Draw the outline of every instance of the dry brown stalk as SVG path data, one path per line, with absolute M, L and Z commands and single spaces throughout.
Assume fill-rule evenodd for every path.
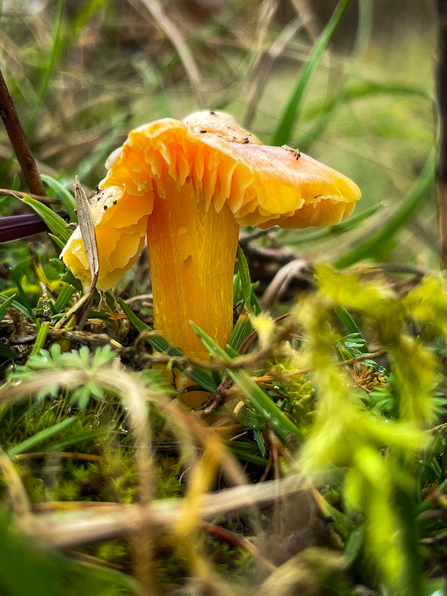
M 26 193 L 14 190 L 6 189 L 0 189 L 0 195 L 13 196 L 22 198 L 27 195 L 28 196 L 45 204 L 54 204 L 60 202 L 55 199 L 50 198 L 45 196 L 33 194 L 34 193 Z
M 35 161 L 19 119 L 18 115 L 1 70 L 0 71 L 0 114 L 4 123 L 7 133 L 12 145 L 25 178 L 32 193 L 45 196 L 46 192 Z
M 58 458 L 63 459 L 74 459 L 82 461 L 108 463 L 107 458 L 98 455 L 88 454 L 73 452 L 62 452 L 48 451 L 46 452 L 23 453 L 15 456 L 13 460 L 22 461 L 27 460 L 42 459 L 50 457 Z
M 181 512 L 181 499 L 165 501 L 154 501 L 150 507 L 141 505 L 106 504 L 108 506 L 81 508 L 81 510 L 33 515 L 31 533 L 39 537 L 47 543 L 60 548 L 70 548 L 127 534 L 149 523 L 154 536 L 158 532 L 173 530 L 178 522 Z M 274 499 L 293 494 L 307 489 L 305 478 L 301 475 L 295 475 L 275 481 L 269 481 L 254 485 L 244 485 L 210 494 L 203 495 L 199 509 L 199 516 L 201 520 L 211 519 L 217 515 L 253 506 L 271 503 Z
M 357 362 L 360 362 L 365 360 L 372 359 L 379 357 L 388 353 L 388 349 L 382 349 L 375 352 L 363 355 L 343 361 L 335 363 L 336 367 L 348 366 Z M 308 367 L 278 375 L 278 378 L 283 377 L 288 378 L 299 375 L 306 374 L 313 372 L 314 368 L 312 367 Z M 265 383 L 271 381 L 275 379 L 275 377 L 268 375 L 261 377 L 253 377 L 252 380 L 257 383 Z

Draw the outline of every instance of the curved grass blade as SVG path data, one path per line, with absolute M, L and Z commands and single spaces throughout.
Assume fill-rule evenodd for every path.
M 11 305 L 15 308 L 22 314 L 31 321 L 34 321 L 34 317 L 30 315 L 30 314 L 25 306 L 15 300 L 14 299 L 10 305 Z M 6 301 L 8 301 L 10 297 L 0 294 L 0 300 L 4 300 L 3 307 Z
M 239 245 L 238 247 L 237 254 L 237 271 L 239 272 L 241 288 L 242 292 L 242 298 L 246 307 L 248 311 L 250 311 L 251 287 L 250 276 L 248 264 L 242 249 Z
M 65 0 L 58 0 L 56 8 L 55 22 L 53 27 L 52 46 L 50 53 L 48 55 L 48 59 L 43 71 L 39 74 L 41 83 L 37 99 L 34 105 L 34 108 L 24 125 L 24 129 L 27 134 L 33 130 L 39 111 L 45 99 L 51 80 L 54 71 L 62 49 L 64 37 L 63 34 L 64 16 Z
M 287 143 L 291 136 L 294 126 L 298 120 L 304 97 L 311 78 L 318 65 L 325 50 L 333 34 L 337 28 L 351 0 L 339 0 L 334 12 L 311 52 L 310 56 L 304 68 L 298 77 L 290 98 L 271 141 L 271 145 L 282 145 Z
M 266 421 L 268 421 L 279 437 L 285 442 L 290 433 L 301 440 L 302 436 L 300 429 L 278 408 L 274 402 L 251 378 L 246 371 L 240 370 L 227 370 L 227 374 L 229 375 L 258 413 L 260 413 Z M 230 356 L 196 325 L 192 321 L 190 323 L 195 332 L 209 351 L 211 355 L 225 362 L 231 362 Z
M 34 320 L 33 310 L 26 294 L 21 283 L 20 275 L 18 273 L 15 269 L 10 269 L 10 276 L 12 280 L 15 284 L 19 293 L 21 301 L 23 305 L 26 309 L 31 320 Z
M 335 313 L 347 330 L 349 334 L 354 334 L 359 336 L 360 342 L 362 344 L 359 348 L 359 351 L 366 354 L 370 353 L 366 342 L 359 328 L 347 310 L 343 307 L 339 306 L 334 309 Z
M 203 370 L 197 369 L 190 370 L 180 365 L 176 365 L 177 368 L 195 382 L 205 389 L 211 392 L 216 392 L 217 386 L 212 376 L 209 372 Z M 155 350 L 161 353 L 166 353 L 174 357 L 184 357 L 183 353 L 177 348 L 168 342 L 161 335 L 155 335 L 145 339 Z M 129 320 L 140 333 L 144 331 L 153 331 L 153 329 L 141 321 L 125 303 L 121 298 L 118 302 Z
M 38 334 L 32 350 L 30 356 L 30 358 L 39 354 L 40 350 L 44 347 L 45 343 L 50 327 L 50 322 L 43 322 L 38 332 Z
M 397 82 L 387 82 L 367 80 L 361 80 L 349 83 L 343 90 L 343 95 L 340 97 L 340 91 L 336 93 L 331 97 L 322 101 L 316 101 L 307 109 L 304 115 L 306 119 L 312 119 L 331 112 L 333 108 L 337 106 L 340 101 L 346 102 L 363 99 L 368 99 L 372 97 L 384 95 L 395 95 L 413 97 L 419 97 L 433 101 L 433 95 L 429 87 L 424 85 L 420 85 Z
M 75 200 L 73 196 L 68 189 L 64 187 L 61 183 L 50 176 L 44 174 L 40 174 L 42 179 L 55 193 L 57 197 L 61 202 L 65 208 L 68 214 L 71 222 L 77 222 L 77 216 L 75 212 L 76 206 Z
M 50 306 L 52 310 L 53 314 L 59 314 L 62 310 L 67 304 L 75 291 L 74 287 L 68 284 L 65 284 L 62 289 L 54 303 L 50 302 Z
M 47 440 L 67 429 L 70 426 L 77 420 L 77 416 L 73 416 L 49 428 L 39 432 L 33 436 L 8 450 L 8 456 L 12 458 L 22 453 L 29 452 L 39 446 Z
M 6 300 L 0 307 L 0 322 L 2 321 L 5 315 L 8 308 L 14 301 L 16 294 L 14 294 Z
M 337 225 L 329 226 L 323 230 L 319 230 L 308 234 L 299 235 L 296 238 L 292 237 L 291 240 L 285 239 L 285 244 L 292 246 L 303 244 L 308 244 L 319 240 L 323 240 L 346 233 L 356 228 L 364 221 L 384 207 L 384 203 L 378 203 L 349 218 Z
M 433 149 L 428 158 L 421 174 L 404 200 L 390 217 L 386 223 L 384 224 L 364 241 L 359 244 L 352 250 L 335 261 L 334 266 L 339 269 L 348 267 L 356 263 L 361 260 L 371 256 L 380 248 L 382 244 L 390 240 L 414 215 L 426 202 L 430 195 L 435 182 L 435 152 Z
M 70 237 L 72 232 L 66 228 L 66 222 L 56 213 L 52 209 L 27 195 L 24 195 L 22 199 L 18 199 L 30 206 L 43 220 L 51 231 L 58 239 L 61 242 L 65 245 Z
M 252 327 L 251 322 L 249 316 L 245 307 L 244 307 L 234 327 L 230 338 L 227 344 L 232 348 L 237 351 L 240 347 L 244 341 L 252 331 Z

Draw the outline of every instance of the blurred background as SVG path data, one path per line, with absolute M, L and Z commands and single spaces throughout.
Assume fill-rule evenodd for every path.
M 363 194 L 352 223 L 338 230 L 273 231 L 261 241 L 264 245 L 287 246 L 311 262 L 326 261 L 342 267 L 368 259 L 424 269 L 438 267 L 432 155 L 436 127 L 433 100 L 433 75 L 436 45 L 435 3 L 424 0 L 340 0 L 346 8 L 325 51 L 312 65 L 305 86 L 302 75 L 321 39 L 338 3 L 334 0 L 24 0 L 2 0 L 0 34 L 0 64 L 40 169 L 71 189 L 76 174 L 86 188 L 93 189 L 104 175 L 104 162 L 110 152 L 122 143 L 131 127 L 166 116 L 180 119 L 200 107 L 227 111 L 266 143 L 285 143 L 309 154 L 350 177 L 360 186 Z M 4 129 L 0 127 L 0 187 L 27 191 Z M 24 243 L 0 246 L 0 261 L 5 267 L 14 265 Z M 0 214 L 27 213 L 16 198 L 1 197 Z M 286 115 L 292 101 L 293 119 Z M 36 239 L 47 243 L 46 234 Z

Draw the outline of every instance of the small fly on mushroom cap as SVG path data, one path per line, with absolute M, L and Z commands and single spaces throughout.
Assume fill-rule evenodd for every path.
M 98 288 L 105 289 L 115 285 L 140 254 L 147 236 L 154 302 L 155 329 L 187 355 L 206 360 L 209 355 L 189 324 L 192 320 L 224 348 L 232 330 L 232 282 L 240 226 L 301 228 L 337 224 L 351 214 L 360 195 L 359 189 L 351 180 L 308 156 L 286 147 L 263 146 L 256 137 L 239 127 L 229 115 L 212 111 L 202 111 L 191 115 L 182 122 L 168 118 L 144 125 L 130 132 L 125 144 L 113 153 L 106 164 L 108 174 L 99 187 L 106 190 L 93 208 L 100 263 Z M 62 257 L 69 268 L 87 286 L 90 282 L 90 272 L 81 236 L 78 229 L 66 245 Z

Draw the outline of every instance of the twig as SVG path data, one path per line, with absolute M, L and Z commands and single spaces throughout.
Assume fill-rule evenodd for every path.
M 420 540 L 420 544 L 429 545 L 437 544 L 437 543 L 446 541 L 447 539 L 447 531 L 445 531 L 431 537 L 428 537 Z
M 6 189 L 0 189 L 0 195 L 13 196 L 22 198 L 26 195 L 45 204 L 53 204 L 60 202 L 56 199 L 55 199 L 44 196 L 31 193 L 26 193 L 14 190 Z
M 268 476 L 272 464 L 273 458 L 273 451 L 271 448 L 269 451 L 269 456 L 268 460 L 267 465 L 258 483 L 261 483 L 265 481 Z
M 439 236 L 441 263 L 445 270 L 447 267 L 447 0 L 437 0 L 438 16 L 439 20 L 438 33 L 438 55 L 436 73 L 436 81 L 438 112 L 439 119 L 438 138 L 438 150 L 437 169 L 436 176 L 437 180 L 438 202 L 438 214 Z
M 432 434 L 437 432 L 447 427 L 447 423 L 444 423 L 437 426 L 427 430 L 424 432 Z
M 136 302 L 148 300 L 153 300 L 153 294 L 142 294 L 144 295 L 135 296 L 123 301 L 128 305 L 130 305 Z
M 230 376 L 227 374 L 223 379 L 221 383 L 214 393 L 204 405 L 200 409 L 196 411 L 198 415 L 202 420 L 215 411 L 219 407 L 227 401 L 228 391 L 232 388 L 233 382 Z M 248 335 L 242 343 L 237 352 L 242 355 L 255 340 L 259 334 L 255 330 Z M 280 321 L 290 316 L 289 312 L 274 319 L 275 323 Z M 248 316 L 245 306 L 240 316 Z
M 308 21 L 304 20 L 298 16 L 287 24 L 276 40 L 272 45 L 269 51 L 263 55 L 257 67 L 256 78 L 253 84 L 246 103 L 247 107 L 243 122 L 244 127 L 250 128 L 261 98 L 265 89 L 273 67 L 275 62 L 283 52 L 288 43 L 292 38 Z
M 63 459 L 75 459 L 81 461 L 108 463 L 108 461 L 105 457 L 97 455 L 88 454 L 73 452 L 61 452 L 47 451 L 45 452 L 25 453 L 16 455 L 13 459 L 18 461 L 34 459 L 42 459 L 48 457 L 53 457 Z
M 193 56 L 180 30 L 177 26 L 166 13 L 160 0 L 130 0 L 130 2 L 138 11 L 140 3 L 144 5 L 176 49 L 187 73 L 197 98 L 198 104 L 202 107 L 204 106 L 203 85 L 199 71 Z
M 291 0 L 291 3 L 295 9 L 299 17 L 305 22 L 306 28 L 314 43 L 316 42 L 318 38 L 321 33 L 321 28 L 320 24 L 312 7 L 307 0 Z
M 154 501 L 150 507 L 140 505 L 104 504 L 98 507 L 84 507 L 74 515 L 73 504 L 69 502 L 70 510 L 66 512 L 49 513 L 42 515 L 34 515 L 32 533 L 48 543 L 60 548 L 73 547 L 112 538 L 138 530 L 146 524 L 150 525 L 153 536 L 159 531 L 168 530 L 174 527 L 183 513 L 181 506 L 181 499 L 172 499 L 168 501 Z M 244 485 L 214 493 L 203 495 L 200 505 L 199 514 L 201 519 L 211 519 L 220 514 L 270 502 L 276 498 L 296 493 L 306 489 L 306 479 L 301 475 L 293 475 L 277 481 L 269 481 L 254 485 Z
M 244 235 L 239 238 L 239 245 L 243 248 L 251 242 L 257 239 L 266 235 L 270 234 L 275 228 L 270 228 L 266 230 L 257 230 L 249 234 Z
M 0 113 L 13 148 L 25 178 L 32 193 L 45 196 L 46 192 L 35 161 L 19 119 L 18 115 L 1 70 L 0 71 Z
M 198 524 L 199 528 L 218 539 L 234 547 L 238 547 L 247 552 L 257 559 L 271 572 L 275 570 L 276 568 L 271 562 L 260 556 L 259 551 L 254 545 L 242 536 L 240 536 L 234 532 L 206 521 L 201 520 Z
M 349 365 L 366 360 L 375 358 L 379 357 L 388 353 L 388 349 L 382 349 L 375 352 L 367 354 L 364 354 L 360 356 L 343 361 L 335 363 L 335 367 L 340 367 Z M 314 368 L 313 367 L 309 367 L 281 374 L 282 377 L 291 377 L 299 375 L 306 374 L 313 372 Z M 262 383 L 274 380 L 274 376 L 267 375 L 262 377 L 252 377 L 253 381 L 257 383 Z

